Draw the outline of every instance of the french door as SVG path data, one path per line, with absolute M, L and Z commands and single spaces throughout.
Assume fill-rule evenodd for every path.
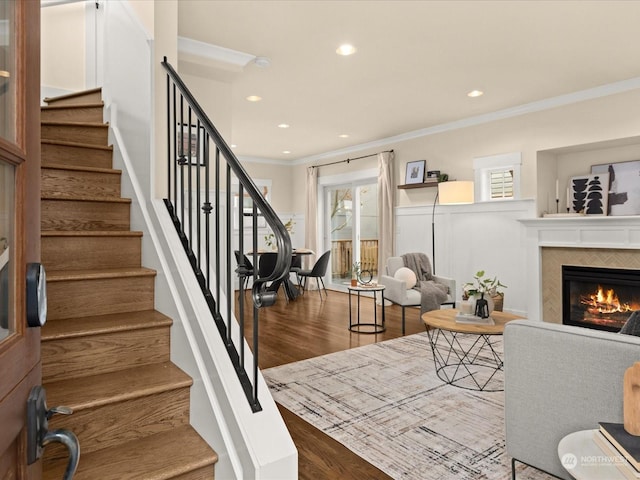
M 33 1 L 0 0 L 0 426 L 0 479 L 40 479 L 40 462 L 27 466 L 26 441 L 26 420 L 27 400 L 31 387 L 41 382 L 40 345 L 40 329 L 26 327 L 26 271 L 27 263 L 40 261 L 40 205 L 39 192 L 40 164 L 40 114 L 39 107 L 40 69 L 40 2 Z
M 378 216 L 377 185 L 377 179 L 365 179 L 357 181 L 335 185 L 328 185 L 324 187 L 325 223 L 325 237 L 329 243 L 324 250 L 331 250 L 331 283 L 334 288 L 340 288 L 349 282 L 353 268 L 356 262 L 360 269 L 370 272 L 373 278 L 377 277 L 378 267 L 377 263 L 378 233 L 377 220 Z

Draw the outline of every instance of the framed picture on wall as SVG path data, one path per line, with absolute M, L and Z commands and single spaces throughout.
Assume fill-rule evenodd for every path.
M 424 183 L 424 176 L 426 168 L 426 160 L 420 160 L 418 161 L 408 162 L 406 166 L 406 173 L 405 184 L 409 184 Z
M 243 191 L 242 209 L 244 229 L 248 229 L 252 228 L 253 216 L 253 201 L 246 191 Z M 239 216 L 240 200 L 238 182 L 234 179 L 232 186 L 234 209 L 234 229 L 239 231 Z M 271 195 L 271 180 L 254 179 L 254 182 L 266 200 L 270 203 Z M 267 227 L 266 220 L 258 209 L 257 226 L 262 229 Z
M 195 166 L 206 166 L 205 137 L 206 137 L 204 127 L 199 128 L 193 124 L 189 129 L 189 125 L 184 123 L 178 123 L 176 126 L 176 155 L 178 164 L 187 164 Z
M 587 215 L 607 215 L 609 184 L 609 173 L 598 173 L 596 174 L 571 177 L 569 181 L 569 206 L 570 212 L 579 213 L 583 213 Z
M 591 174 L 608 174 L 608 215 L 617 216 L 636 215 L 640 215 L 640 160 L 597 165 L 591 167 Z

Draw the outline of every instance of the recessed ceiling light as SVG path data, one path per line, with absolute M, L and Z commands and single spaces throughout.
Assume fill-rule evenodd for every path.
M 254 59 L 254 64 L 259 67 L 264 68 L 268 68 L 271 64 L 270 59 L 266 57 L 260 56 L 259 56 Z
M 235 144 L 231 144 L 230 146 L 231 148 L 235 148 L 238 146 Z
M 484 93 L 483 91 L 477 90 L 472 90 L 466 95 L 473 98 L 474 97 L 478 97 L 483 95 Z
M 262 100 L 262 97 L 255 95 L 251 95 L 247 97 L 246 96 L 246 101 L 247 100 L 251 102 L 258 102 Z
M 290 125 L 285 123 L 282 123 L 277 126 L 282 129 L 286 129 L 290 127 Z
M 281 153 L 285 154 L 289 154 L 292 152 L 288 150 L 285 150 Z
M 352 45 L 348 44 L 344 44 L 340 46 L 339 46 L 337 50 L 336 51 L 337 54 L 344 56 L 352 55 L 356 52 L 356 48 Z
M 339 138 L 347 138 L 350 136 L 347 134 L 341 134 L 340 133 Z

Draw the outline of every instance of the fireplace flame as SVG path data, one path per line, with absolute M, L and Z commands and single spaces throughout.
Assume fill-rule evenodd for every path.
M 592 314 L 608 314 L 622 312 L 628 312 L 633 310 L 629 304 L 620 302 L 617 295 L 613 289 L 604 290 L 601 286 L 598 286 L 597 292 L 592 294 L 581 297 L 581 304 L 586 305 L 587 307 L 587 311 Z

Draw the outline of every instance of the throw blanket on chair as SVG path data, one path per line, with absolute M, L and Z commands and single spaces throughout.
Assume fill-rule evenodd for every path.
M 401 255 L 405 266 L 410 269 L 416 274 L 417 282 L 414 288 L 421 293 L 421 315 L 428 311 L 439 309 L 442 302 L 447 299 L 447 289 L 446 285 L 434 282 L 433 278 L 430 261 L 424 253 L 409 253 Z

